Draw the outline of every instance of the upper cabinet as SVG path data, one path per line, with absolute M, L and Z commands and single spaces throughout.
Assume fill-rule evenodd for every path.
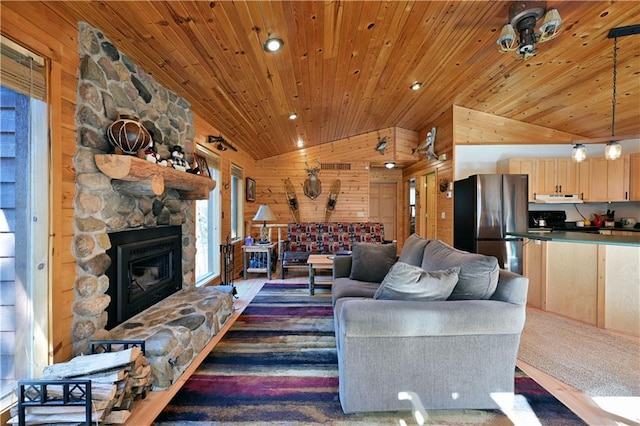
M 528 199 L 530 203 L 535 201 L 536 159 L 532 158 L 515 158 L 513 159 L 507 159 L 498 161 L 497 166 L 497 173 L 506 174 L 524 174 L 528 175 Z
M 514 158 L 497 161 L 497 173 L 524 174 L 529 175 L 529 191 L 528 196 L 529 202 L 534 202 L 536 195 L 548 195 L 559 194 L 570 195 L 577 194 L 584 202 L 604 202 L 640 201 L 640 153 L 634 153 L 613 161 L 602 158 L 590 158 L 583 162 L 577 163 L 569 158 Z
M 607 160 L 603 158 L 592 158 L 587 160 L 589 170 L 587 182 L 582 187 L 584 188 L 588 181 L 588 191 L 583 194 L 583 201 L 603 201 L 612 202 L 629 201 L 630 163 L 630 156 L 626 155 L 617 160 Z M 584 171 L 585 179 L 587 173 Z
M 630 163 L 629 168 L 630 172 L 629 187 L 629 201 L 640 201 L 640 151 L 639 153 L 630 154 Z
M 571 159 L 557 158 L 544 158 L 536 160 L 536 171 L 535 192 L 538 194 L 578 194 L 578 185 L 579 179 L 578 164 Z

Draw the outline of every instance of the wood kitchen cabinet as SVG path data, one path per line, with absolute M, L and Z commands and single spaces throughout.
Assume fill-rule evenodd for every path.
M 608 160 L 604 158 L 592 158 L 587 160 L 589 163 L 589 178 L 588 176 L 589 187 L 588 192 L 583 201 L 603 201 L 612 202 L 629 201 L 630 165 L 630 156 L 626 155 L 617 160 Z
M 637 261 L 640 255 L 640 246 L 627 246 L 603 243 L 594 244 L 590 241 L 583 242 L 537 241 L 526 238 L 524 253 L 525 258 L 524 273 L 529 279 L 527 306 L 533 307 L 605 329 L 634 336 L 640 336 L 640 292 L 638 292 L 638 283 L 640 279 L 640 266 Z M 610 233 L 626 232 L 606 230 Z
M 535 201 L 534 193 L 535 195 L 536 177 L 536 160 L 533 158 L 512 158 L 498 161 L 497 164 L 497 173 L 502 174 L 524 174 L 528 175 L 528 199 L 530 203 Z
M 629 201 L 640 201 L 640 152 L 638 153 L 634 153 L 630 155 L 630 163 L 629 168 L 630 172 L 629 193 Z
M 549 242 L 546 248 L 546 264 L 547 262 L 545 304 L 546 311 L 565 316 L 592 325 L 597 325 L 598 295 L 598 245 L 590 244 L 555 242 Z
M 525 239 L 524 242 L 523 256 L 524 260 L 523 275 L 529 279 L 527 301 L 527 305 L 538 309 L 545 310 L 546 292 L 546 243 L 542 243 L 538 240 Z
M 536 160 L 536 179 L 535 192 L 539 194 L 577 194 L 579 190 L 578 186 L 579 180 L 579 173 L 578 164 L 571 159 L 557 158 L 540 158 Z

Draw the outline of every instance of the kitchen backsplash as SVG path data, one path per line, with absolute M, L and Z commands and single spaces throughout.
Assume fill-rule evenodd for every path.
M 631 217 L 640 221 L 640 202 L 626 202 L 622 203 L 595 203 L 573 204 L 543 204 L 529 203 L 529 211 L 540 210 L 565 210 L 567 217 L 567 221 L 578 221 L 584 218 L 592 220 L 595 214 L 604 214 L 609 210 L 615 211 L 615 220 L 618 221 L 623 217 Z

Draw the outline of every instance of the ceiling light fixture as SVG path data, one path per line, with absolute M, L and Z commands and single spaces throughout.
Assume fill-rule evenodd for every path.
M 605 147 L 605 158 L 608 160 L 615 160 L 620 158 L 622 154 L 622 148 L 620 144 L 616 141 L 610 141 Z
M 617 35 L 614 39 L 613 64 L 612 105 L 612 125 L 611 123 L 612 140 L 608 142 L 605 148 L 605 158 L 608 160 L 615 160 L 621 157 L 622 151 L 620 144 L 615 139 L 615 124 L 616 110 L 617 80 Z M 611 38 L 611 32 L 608 37 Z
M 288 118 L 291 120 L 294 120 L 299 116 L 295 113 L 291 113 Z
M 388 169 L 393 169 L 395 166 L 395 162 L 394 162 L 388 161 L 390 162 L 385 162 L 385 167 Z
M 301 148 L 305 145 L 304 144 L 302 139 L 298 139 L 297 143 L 297 147 L 300 148 Z
M 562 22 L 559 12 L 555 9 L 551 9 L 547 10 L 545 15 L 546 1 L 532 1 L 516 0 L 511 5 L 509 11 L 509 22 L 503 27 L 500 35 L 496 43 L 499 45 L 499 51 L 503 53 L 511 52 L 515 51 L 524 61 L 536 53 L 536 43 L 540 43 L 548 41 L 556 37 L 559 33 Z M 545 17 L 542 24 L 539 28 L 539 33 L 534 32 L 536 23 L 544 14 Z M 516 30 L 518 34 L 516 37 Z
M 573 144 L 572 155 L 572 159 L 577 162 L 581 162 L 585 160 L 587 156 L 586 153 L 586 148 L 584 144 L 575 144 L 574 146 Z
M 578 161 L 575 157 L 580 158 L 580 154 L 576 150 L 584 144 L 601 144 L 606 142 L 605 151 L 605 158 L 608 160 L 614 160 L 619 159 L 622 155 L 622 148 L 618 141 L 634 139 L 640 138 L 640 134 L 631 134 L 616 137 L 615 124 L 616 126 L 617 67 L 617 38 L 626 36 L 640 34 L 640 25 L 632 25 L 628 26 L 614 28 L 609 31 L 607 38 L 614 38 L 613 65 L 612 104 L 611 125 L 611 137 L 604 137 L 587 139 L 574 142 L 572 153 L 572 157 Z M 586 152 L 584 156 L 586 159 Z
M 410 85 L 410 89 L 414 91 L 416 91 L 420 89 L 422 85 L 422 83 L 418 82 L 414 82 L 414 83 Z
M 268 52 L 277 52 L 283 47 L 284 43 L 282 39 L 269 37 L 264 43 L 263 46 L 264 50 Z

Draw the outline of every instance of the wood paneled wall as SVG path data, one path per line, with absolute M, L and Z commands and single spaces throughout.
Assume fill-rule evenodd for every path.
M 453 140 L 455 145 L 477 145 L 481 144 L 500 145 L 511 144 L 515 145 L 522 144 L 555 144 L 583 139 L 581 136 L 507 118 L 454 105 L 453 110 Z
M 257 185 L 257 198 L 254 213 L 258 204 L 268 204 L 272 209 L 279 223 L 286 223 L 294 221 L 290 212 L 284 188 L 284 182 L 288 177 L 296 189 L 300 212 L 300 221 L 324 221 L 325 211 L 329 189 L 334 180 L 339 179 L 342 184 L 336 207 L 330 220 L 337 221 L 369 221 L 369 186 L 372 181 L 401 182 L 400 172 L 379 168 L 387 161 L 401 161 L 405 159 L 416 160 L 411 154 L 411 149 L 417 145 L 418 136 L 416 132 L 395 128 L 388 128 L 375 132 L 371 132 L 322 145 L 285 154 L 258 161 L 256 165 L 255 174 Z M 304 195 L 302 186 L 307 176 L 305 171 L 306 162 L 317 162 L 322 164 L 338 166 L 333 170 L 324 169 L 317 175 L 322 184 L 322 194 L 313 201 Z M 383 156 L 376 149 L 379 138 L 387 137 L 387 147 Z M 400 205 L 398 218 L 404 217 Z M 396 235 L 405 235 L 398 230 Z
M 434 144 L 434 151 L 442 159 L 434 160 L 428 160 L 425 155 L 421 155 L 419 161 L 403 170 L 403 178 L 405 185 L 411 178 L 415 178 L 418 185 L 421 177 L 431 173 L 436 173 L 436 183 L 444 181 L 453 182 L 454 170 L 454 154 L 453 131 L 454 124 L 453 107 L 441 114 L 436 122 L 430 123 L 419 133 L 419 140 L 423 141 L 426 137 L 427 132 L 431 130 L 433 126 L 437 126 L 436 138 Z M 437 197 L 436 204 L 437 214 L 436 237 L 453 246 L 453 198 L 446 198 L 446 192 L 437 191 Z M 417 198 L 416 203 L 416 218 L 425 214 L 426 206 L 421 206 Z M 419 221 L 416 219 L 416 233 L 425 236 L 427 231 L 419 228 Z M 408 217 L 408 211 L 404 214 Z

